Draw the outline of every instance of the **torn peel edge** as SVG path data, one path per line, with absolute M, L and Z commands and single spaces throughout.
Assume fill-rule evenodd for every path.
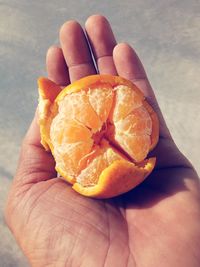
M 52 150 L 53 148 L 51 143 L 49 134 L 50 130 L 50 126 L 53 119 L 53 114 L 56 114 L 57 106 L 54 101 L 57 96 L 62 90 L 59 86 L 52 81 L 47 78 L 41 77 L 38 79 L 38 83 L 39 101 L 38 108 L 39 118 L 38 123 L 40 127 L 41 143 L 44 147 L 46 151 Z
M 145 160 L 141 163 L 138 166 L 130 162 L 123 160 L 117 160 L 110 165 L 110 166 L 103 170 L 99 178 L 98 183 L 94 186 L 88 187 L 84 187 L 80 184 L 76 182 L 72 187 L 76 191 L 81 194 L 85 196 L 96 198 L 109 198 L 114 197 L 127 192 L 134 188 L 139 184 L 151 173 L 154 168 L 156 162 L 156 158 L 150 158 Z
M 56 97 L 55 101 L 58 103 L 62 100 L 65 95 L 78 92 L 82 90 L 86 90 L 90 87 L 96 87 L 93 85 L 98 84 L 96 85 L 103 84 L 107 84 L 111 86 L 112 87 L 114 87 L 118 85 L 124 85 L 129 87 L 134 90 L 137 94 L 141 96 L 142 100 L 143 99 L 145 98 L 143 94 L 139 88 L 130 81 L 126 80 L 126 79 L 119 76 L 114 76 L 106 74 L 97 75 L 99 74 L 95 75 L 91 75 L 86 77 L 81 78 L 80 80 L 76 81 L 64 88 L 63 89 L 61 93 Z
M 74 184 L 76 183 L 76 179 L 75 178 L 70 176 L 64 171 L 60 168 L 56 166 L 55 168 L 58 174 L 59 174 L 59 178 L 60 178 L 65 181 L 73 185 Z
M 43 99 L 47 99 L 51 101 L 51 102 L 55 102 L 54 101 L 58 95 L 62 90 L 62 88 L 57 84 L 47 78 L 43 77 L 39 77 L 38 80 L 38 86 L 39 94 Z
M 151 118 L 152 122 L 152 132 L 150 138 L 151 136 L 151 145 L 149 149 L 149 152 L 153 150 L 157 144 L 159 139 L 159 120 L 157 115 L 153 108 L 152 108 L 146 99 L 143 101 L 143 105 L 149 114 Z

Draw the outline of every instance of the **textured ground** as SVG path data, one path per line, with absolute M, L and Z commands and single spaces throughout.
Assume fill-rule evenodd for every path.
M 146 1 L 142 0 L 106 1 L 82 0 L 77 1 L 71 0 L 43 1 L 7 0 L 0 3 L 0 77 L 0 166 L 0 267 L 21 267 L 28 266 L 25 260 L 4 223 L 2 212 L 7 192 L 15 170 L 21 140 L 32 118 L 37 102 L 37 90 L 36 80 L 38 76 L 45 75 L 45 52 L 49 45 L 57 43 L 59 26 L 66 20 L 76 19 L 83 23 L 88 16 L 94 13 L 100 13 L 107 16 L 112 24 L 118 41 L 126 41 L 133 45 L 138 52 L 144 64 L 159 101 L 162 110 L 175 140 L 180 148 L 191 161 L 200 174 L 199 156 L 200 142 L 200 114 L 199 110 L 200 102 L 200 77 L 199 73 L 200 43 L 199 27 L 200 23 L 200 0 L 168 0 L 152 0 Z

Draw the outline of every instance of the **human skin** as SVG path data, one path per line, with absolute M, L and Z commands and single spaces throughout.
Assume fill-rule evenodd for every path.
M 107 19 L 99 15 L 93 15 L 87 19 L 85 26 L 86 33 L 91 46 L 99 73 L 105 73 L 122 76 L 132 81 L 143 91 L 147 99 L 157 112 L 160 122 L 160 136 L 158 145 L 150 155 L 157 156 L 157 165 L 152 174 L 140 185 L 128 193 L 110 200 L 97 200 L 84 197 L 78 194 L 65 182 L 56 176 L 54 160 L 50 152 L 46 152 L 40 143 L 40 135 L 37 120 L 37 112 L 22 144 L 18 167 L 9 194 L 5 211 L 5 217 L 8 225 L 24 253 L 32 266 L 41 267 L 47 266 L 100 267 L 136 267 L 200 267 L 200 185 L 198 177 L 193 167 L 177 148 L 168 130 L 141 62 L 133 49 L 126 43 L 117 44 Z M 49 78 L 61 85 L 65 86 L 82 77 L 96 73 L 89 48 L 82 27 L 75 21 L 68 21 L 60 28 L 60 47 L 52 46 L 47 53 L 47 70 Z

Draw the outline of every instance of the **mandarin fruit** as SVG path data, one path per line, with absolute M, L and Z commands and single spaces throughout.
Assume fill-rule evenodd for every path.
M 63 89 L 51 81 L 46 78 L 39 78 L 38 82 L 39 88 L 39 121 L 41 136 L 41 142 L 46 150 L 51 150 L 55 160 L 57 172 L 67 181 L 73 185 L 72 188 L 83 195 L 98 198 L 107 198 L 119 195 L 132 189 L 144 180 L 151 172 L 155 165 L 155 158 L 147 158 L 148 153 L 154 148 L 158 141 L 159 133 L 159 125 L 157 116 L 153 109 L 147 102 L 143 94 L 133 83 L 119 76 L 103 75 L 93 75 L 81 79 L 69 85 Z

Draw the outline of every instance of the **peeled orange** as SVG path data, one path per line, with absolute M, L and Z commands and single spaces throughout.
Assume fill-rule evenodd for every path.
M 153 109 L 147 102 L 143 94 L 133 83 L 119 76 L 103 75 L 92 75 L 79 80 L 62 89 L 57 85 L 46 78 L 39 78 L 38 82 L 39 88 L 39 121 L 41 136 L 41 142 L 47 151 L 50 149 L 55 159 L 57 172 L 67 181 L 73 185 L 72 188 L 81 194 L 87 196 L 99 198 L 107 198 L 119 195 L 130 190 L 143 181 L 151 172 L 155 165 L 155 158 L 147 158 L 149 151 L 153 149 L 158 142 L 159 130 L 159 125 L 157 116 Z

